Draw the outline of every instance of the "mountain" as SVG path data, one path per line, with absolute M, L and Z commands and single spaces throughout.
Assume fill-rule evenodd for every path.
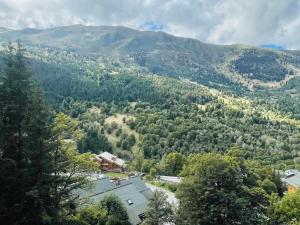
M 177 37 L 161 32 L 139 31 L 123 27 L 111 27 L 107 26 L 93 27 L 75 25 L 42 30 L 36 29 L 28 29 L 8 31 L 0 34 L 0 42 L 5 43 L 20 39 L 25 47 L 35 79 L 40 83 L 47 98 L 53 109 L 58 112 L 62 111 L 78 119 L 87 136 L 79 146 L 81 151 L 91 151 L 97 153 L 103 150 L 111 151 L 119 156 L 129 160 L 141 157 L 158 160 L 167 152 L 181 152 L 185 153 L 218 151 L 223 152 L 234 146 L 240 147 L 247 158 L 256 159 L 280 168 L 285 164 L 292 167 L 296 158 L 300 155 L 300 81 L 299 77 L 300 51 L 278 51 L 240 45 L 225 46 L 206 44 L 194 39 Z M 0 52 L 0 66 L 5 56 L 5 52 Z
M 278 87 L 288 80 L 298 75 L 300 66 L 299 53 L 292 51 L 278 51 L 238 45 L 223 46 L 203 43 L 195 39 L 178 37 L 167 34 L 163 32 L 141 31 L 123 27 L 103 26 L 94 27 L 90 26 L 74 25 L 72 26 L 60 27 L 42 30 L 36 29 L 28 29 L 10 31 L 0 34 L 0 41 L 4 42 L 20 39 L 24 43 L 28 45 L 33 45 L 41 47 L 49 47 L 66 51 L 75 52 L 83 55 L 111 57 L 120 61 L 137 65 L 153 73 L 180 79 L 186 79 L 197 82 L 204 85 L 229 90 L 233 88 L 240 92 L 245 87 L 250 89 L 254 87 Z
M 10 29 L 2 27 L 0 27 L 0 31 L 1 33 L 3 32 L 12 31 Z

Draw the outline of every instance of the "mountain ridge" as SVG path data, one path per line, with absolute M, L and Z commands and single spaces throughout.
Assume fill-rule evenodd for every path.
M 75 52 L 79 54 L 109 57 L 126 63 L 144 68 L 153 73 L 171 77 L 178 79 L 183 78 L 209 86 L 223 88 L 230 90 L 234 83 L 238 88 L 269 87 L 275 87 L 282 86 L 287 79 L 288 75 L 298 76 L 300 65 L 299 51 L 285 51 L 268 49 L 238 44 L 230 45 L 220 45 L 208 44 L 192 38 L 187 38 L 174 36 L 161 31 L 141 31 L 130 28 L 119 26 L 86 26 L 78 24 L 76 25 L 50 28 L 48 29 L 36 29 L 28 28 L 0 33 L 0 42 L 15 41 L 19 39 L 26 45 L 32 45 L 44 48 L 55 48 L 65 51 Z M 277 82 L 275 86 L 271 82 Z
M 86 130 L 95 129 L 97 134 L 111 138 L 110 128 L 104 126 L 103 119 L 116 113 L 134 116 L 136 120 L 129 120 L 124 122 L 143 137 L 141 148 L 147 158 L 161 157 L 164 153 L 174 151 L 195 152 L 202 151 L 223 151 L 235 145 L 242 147 L 251 158 L 263 158 L 271 164 L 277 159 L 284 160 L 287 156 L 290 161 L 294 156 L 292 152 L 298 148 L 298 142 L 295 141 L 299 132 L 300 117 L 299 102 L 300 79 L 296 77 L 273 89 L 261 88 L 254 91 L 245 90 L 249 81 L 254 82 L 257 77 L 272 83 L 283 78 L 290 63 L 297 66 L 300 58 L 295 52 L 290 53 L 239 46 L 224 49 L 199 43 L 154 32 L 142 32 L 142 36 L 134 36 L 135 31 L 123 32 L 103 32 L 104 39 L 97 39 L 87 43 L 83 37 L 85 27 L 75 26 L 70 28 L 55 28 L 40 35 L 36 30 L 28 29 L 22 32 L 12 32 L 16 37 L 27 37 L 30 42 L 21 41 L 27 50 L 26 55 L 30 61 L 35 80 L 40 83 L 48 100 L 55 110 L 64 112 L 86 122 Z M 129 159 L 136 153 L 128 151 L 124 153 L 122 145 L 128 150 L 126 138 L 115 136 L 112 150 Z M 93 119 L 84 120 L 91 106 L 96 106 L 101 114 Z M 66 48 L 62 43 L 72 45 L 79 44 L 78 51 Z M 0 39 L 5 42 L 5 35 L 0 35 Z M 94 43 L 101 52 L 95 51 Z M 91 48 L 96 53 L 88 53 Z M 44 46 L 40 43 L 45 43 L 52 46 Z M 67 29 L 74 30 L 71 34 Z M 103 37 L 99 35 L 91 38 Z M 242 86 L 240 79 L 244 79 Z M 84 47 L 85 52 L 79 48 Z M 92 152 L 93 148 L 88 147 Z

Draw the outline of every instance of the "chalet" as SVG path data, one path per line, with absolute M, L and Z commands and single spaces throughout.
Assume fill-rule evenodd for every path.
M 139 176 L 134 176 L 127 179 L 121 180 L 111 180 L 109 177 L 103 176 L 92 182 L 95 183 L 90 188 L 77 190 L 77 193 L 84 202 L 88 204 L 93 203 L 97 203 L 107 196 L 113 195 L 117 196 L 125 207 L 128 214 L 129 220 L 132 225 L 137 225 L 141 224 L 145 217 L 145 212 L 148 205 L 149 199 L 153 197 L 153 193 L 145 184 Z
M 101 170 L 109 172 L 123 172 L 125 169 L 125 161 L 121 159 L 116 156 L 111 154 L 108 152 L 103 152 L 95 157 L 95 159 L 99 166 Z
M 286 171 L 285 170 L 284 177 L 282 180 L 287 186 L 288 188 L 288 192 L 293 192 L 297 189 L 300 188 L 300 171 L 291 169 Z

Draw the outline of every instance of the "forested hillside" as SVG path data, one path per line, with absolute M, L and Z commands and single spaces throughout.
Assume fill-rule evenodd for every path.
M 184 177 L 181 184 L 166 187 L 175 192 L 179 200 L 178 211 L 174 212 L 170 205 L 166 203 L 166 196 L 156 193 L 149 206 L 144 224 L 159 224 L 160 219 L 177 224 L 269 224 L 292 224 L 299 219 L 297 207 L 290 199 L 299 200 L 299 194 L 283 196 L 285 189 L 277 171 L 300 167 L 300 88 L 298 51 L 274 51 L 243 46 L 218 46 L 205 44 L 195 40 L 176 37 L 160 32 L 142 32 L 120 27 L 95 27 L 71 26 L 42 30 L 29 29 L 0 32 L 0 39 L 4 45 L 0 54 L 0 104 L 0 181 L 4 184 L 1 188 L 0 209 L 0 223 L 7 220 L 9 224 L 85 225 L 90 224 L 129 224 L 127 214 L 119 200 L 113 197 L 105 199 L 95 205 L 83 205 L 73 191 L 90 185 L 89 175 L 99 172 L 91 159 L 100 152 L 107 151 L 127 160 L 127 171 L 147 173 L 146 180 L 155 179 L 158 174 Z M 8 40 L 21 38 L 23 44 L 7 44 Z M 157 216 L 160 211 L 165 213 L 163 217 Z
M 169 38 L 168 43 L 173 44 L 179 52 L 198 47 L 201 54 L 210 54 L 212 57 L 200 57 L 196 51 L 194 55 L 207 61 L 198 63 L 206 66 L 225 61 L 225 55 L 240 51 L 240 58 L 229 61 L 231 70 L 239 71 L 240 75 L 248 79 L 260 79 L 266 81 L 279 81 L 288 72 L 282 63 L 284 52 L 256 49 L 207 45 L 194 40 L 177 38 L 163 33 L 141 32 L 123 28 L 107 27 L 93 28 L 78 26 L 58 28 L 44 31 L 32 30 L 15 31 L 6 35 L 15 35 L 14 38 L 21 37 L 27 45 L 27 56 L 30 60 L 35 78 L 42 86 L 48 100 L 57 112 L 61 111 L 81 120 L 81 125 L 88 135 L 80 146 L 82 152 L 90 151 L 96 153 L 105 149 L 131 160 L 141 154 L 144 158 L 160 160 L 164 154 L 175 151 L 185 154 L 196 152 L 223 152 L 236 145 L 242 148 L 247 158 L 260 160 L 264 163 L 275 165 L 279 168 L 295 167 L 294 161 L 299 155 L 300 141 L 299 137 L 300 125 L 297 98 L 297 77 L 291 80 L 280 88 L 247 90 L 247 86 L 236 83 L 235 76 L 219 74 L 215 76 L 210 71 L 204 80 L 202 74 L 192 73 L 188 78 L 179 76 L 178 69 L 167 69 L 174 72 L 171 78 L 167 71 L 155 71 L 139 61 L 145 52 L 136 47 L 128 47 L 131 39 L 139 38 L 147 47 L 148 51 L 153 51 L 160 45 L 160 57 L 170 50 L 170 46 L 164 46 L 165 38 Z M 89 30 L 100 36 L 108 36 L 107 32 L 114 37 L 105 42 L 97 40 L 98 47 L 89 49 L 89 41 L 86 46 L 75 38 L 74 32 L 81 32 Z M 183 64 L 175 63 L 174 59 L 165 59 L 161 62 L 153 63 L 166 69 L 169 62 L 184 69 Z M 117 114 L 124 119 L 114 120 L 108 118 Z M 198 84 L 191 76 L 197 76 Z M 64 40 L 69 44 L 63 47 Z M 138 65 L 132 62 L 138 59 Z M 32 46 L 31 41 L 38 41 Z M 132 136 L 128 129 L 135 133 Z M 117 57 L 108 51 L 116 53 Z M 298 62 L 291 62 L 296 66 Z M 76 46 L 69 48 L 71 44 Z

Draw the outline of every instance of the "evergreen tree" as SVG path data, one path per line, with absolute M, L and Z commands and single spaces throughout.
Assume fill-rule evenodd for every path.
M 43 101 L 41 93 L 31 79 L 31 74 L 27 66 L 22 47 L 19 42 L 16 49 L 11 43 L 6 54 L 6 65 L 0 81 L 0 176 L 0 222 L 6 224 L 41 224 L 47 212 L 47 206 L 49 202 L 49 181 L 51 170 L 51 157 L 48 143 L 49 135 L 48 113 Z

